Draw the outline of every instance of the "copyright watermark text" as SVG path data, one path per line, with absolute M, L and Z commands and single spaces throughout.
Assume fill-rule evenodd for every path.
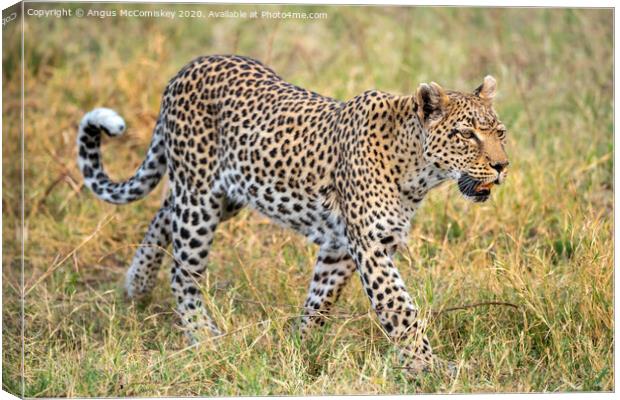
M 27 8 L 26 15 L 30 17 L 41 18 L 68 18 L 72 17 L 83 18 L 97 18 L 101 19 L 118 17 L 123 18 L 158 18 L 173 19 L 177 18 L 208 19 L 261 19 L 284 20 L 288 19 L 293 20 L 319 20 L 328 18 L 328 14 L 323 12 L 261 10 L 206 10 L 194 9 L 190 10 L 176 9 L 139 9 L 121 8 L 115 9 L 79 8 L 75 9 L 67 8 L 45 9 Z

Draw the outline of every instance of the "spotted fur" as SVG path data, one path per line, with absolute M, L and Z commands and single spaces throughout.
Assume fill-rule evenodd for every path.
M 171 287 L 178 305 L 178 311 L 190 337 L 196 339 L 205 328 L 215 335 L 220 332 L 207 314 L 198 283 L 206 268 L 209 250 L 218 224 L 248 206 L 303 235 L 320 247 L 303 312 L 301 327 L 302 336 L 320 324 L 355 271 L 359 273 L 365 291 L 385 331 L 399 346 L 406 367 L 416 372 L 431 365 L 433 351 L 425 334 L 425 324 L 392 259 L 393 252 L 406 241 L 412 217 L 429 190 L 446 181 L 457 180 L 463 195 L 477 202 L 489 198 L 488 182 L 500 183 L 505 179 L 507 160 L 504 150 L 505 131 L 491 105 L 497 83 L 490 76 L 471 94 L 445 90 L 435 83 L 421 84 L 413 96 L 397 96 L 372 89 L 344 103 L 292 85 L 257 61 L 241 56 L 212 56 L 199 58 L 186 65 L 166 86 L 148 155 L 134 176 L 122 183 L 112 182 L 104 171 L 100 156 L 100 133 L 116 136 L 124 132 L 125 122 L 111 109 L 97 109 L 83 116 L 78 135 L 79 163 L 86 185 L 101 199 L 121 205 L 148 195 L 167 170 L 171 192 L 154 218 L 126 276 L 127 293 L 133 297 L 150 292 L 166 246 L 172 244 L 174 260 L 171 272 Z

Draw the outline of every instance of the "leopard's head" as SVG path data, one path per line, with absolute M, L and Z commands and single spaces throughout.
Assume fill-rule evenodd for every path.
M 441 86 L 433 82 L 429 84 L 421 84 L 416 91 L 417 113 L 426 130 L 423 148 L 425 160 L 441 170 L 448 178 L 456 180 L 460 191 L 468 199 L 475 202 L 483 202 L 488 199 L 493 185 L 502 183 L 506 179 L 508 159 L 504 149 L 507 128 L 502 124 L 493 108 L 493 99 L 496 93 L 496 80 L 491 76 L 486 76 L 482 84 L 471 93 L 444 90 Z

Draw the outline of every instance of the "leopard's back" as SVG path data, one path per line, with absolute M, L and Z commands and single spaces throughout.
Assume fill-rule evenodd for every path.
M 285 226 L 292 228 L 316 243 L 332 242 L 332 246 L 342 246 L 343 227 L 337 215 L 337 204 L 333 200 L 332 175 L 338 156 L 334 129 L 342 103 L 338 101 L 298 87 L 283 80 L 269 68 L 252 59 L 238 56 L 209 56 L 192 61 L 172 79 L 166 89 L 162 106 L 162 118 L 165 122 L 171 181 L 186 185 L 194 190 L 221 193 L 236 204 L 247 205 Z

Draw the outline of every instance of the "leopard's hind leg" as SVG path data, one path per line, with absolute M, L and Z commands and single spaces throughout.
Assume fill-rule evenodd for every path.
M 126 275 L 125 287 L 127 294 L 130 298 L 137 298 L 145 296 L 151 291 L 155 284 L 158 272 L 167 248 L 171 242 L 171 209 L 172 197 L 168 196 L 150 224 L 146 234 L 141 243 L 134 256 L 130 267 Z
M 174 193 L 174 203 L 172 207 L 172 236 L 174 263 L 171 272 L 171 286 L 172 292 L 177 301 L 177 310 L 187 334 L 192 343 L 202 339 L 205 328 L 213 335 L 219 335 L 220 331 L 207 312 L 204 299 L 200 289 L 200 281 L 207 267 L 207 259 L 215 233 L 217 227 L 224 217 L 229 217 L 231 213 L 239 210 L 239 206 L 233 206 L 229 212 L 225 195 L 207 190 L 200 192 L 189 189 L 181 183 L 176 183 Z
M 171 214 L 172 196 L 168 195 L 162 206 L 158 211 L 150 224 L 148 229 L 141 243 L 134 256 L 130 267 L 126 275 L 126 279 L 125 286 L 127 294 L 130 298 L 139 298 L 149 294 L 155 284 L 158 273 L 167 249 L 171 242 L 172 238 L 172 218 Z M 230 200 L 226 200 L 222 212 L 221 223 L 233 217 L 245 206 L 241 203 Z

